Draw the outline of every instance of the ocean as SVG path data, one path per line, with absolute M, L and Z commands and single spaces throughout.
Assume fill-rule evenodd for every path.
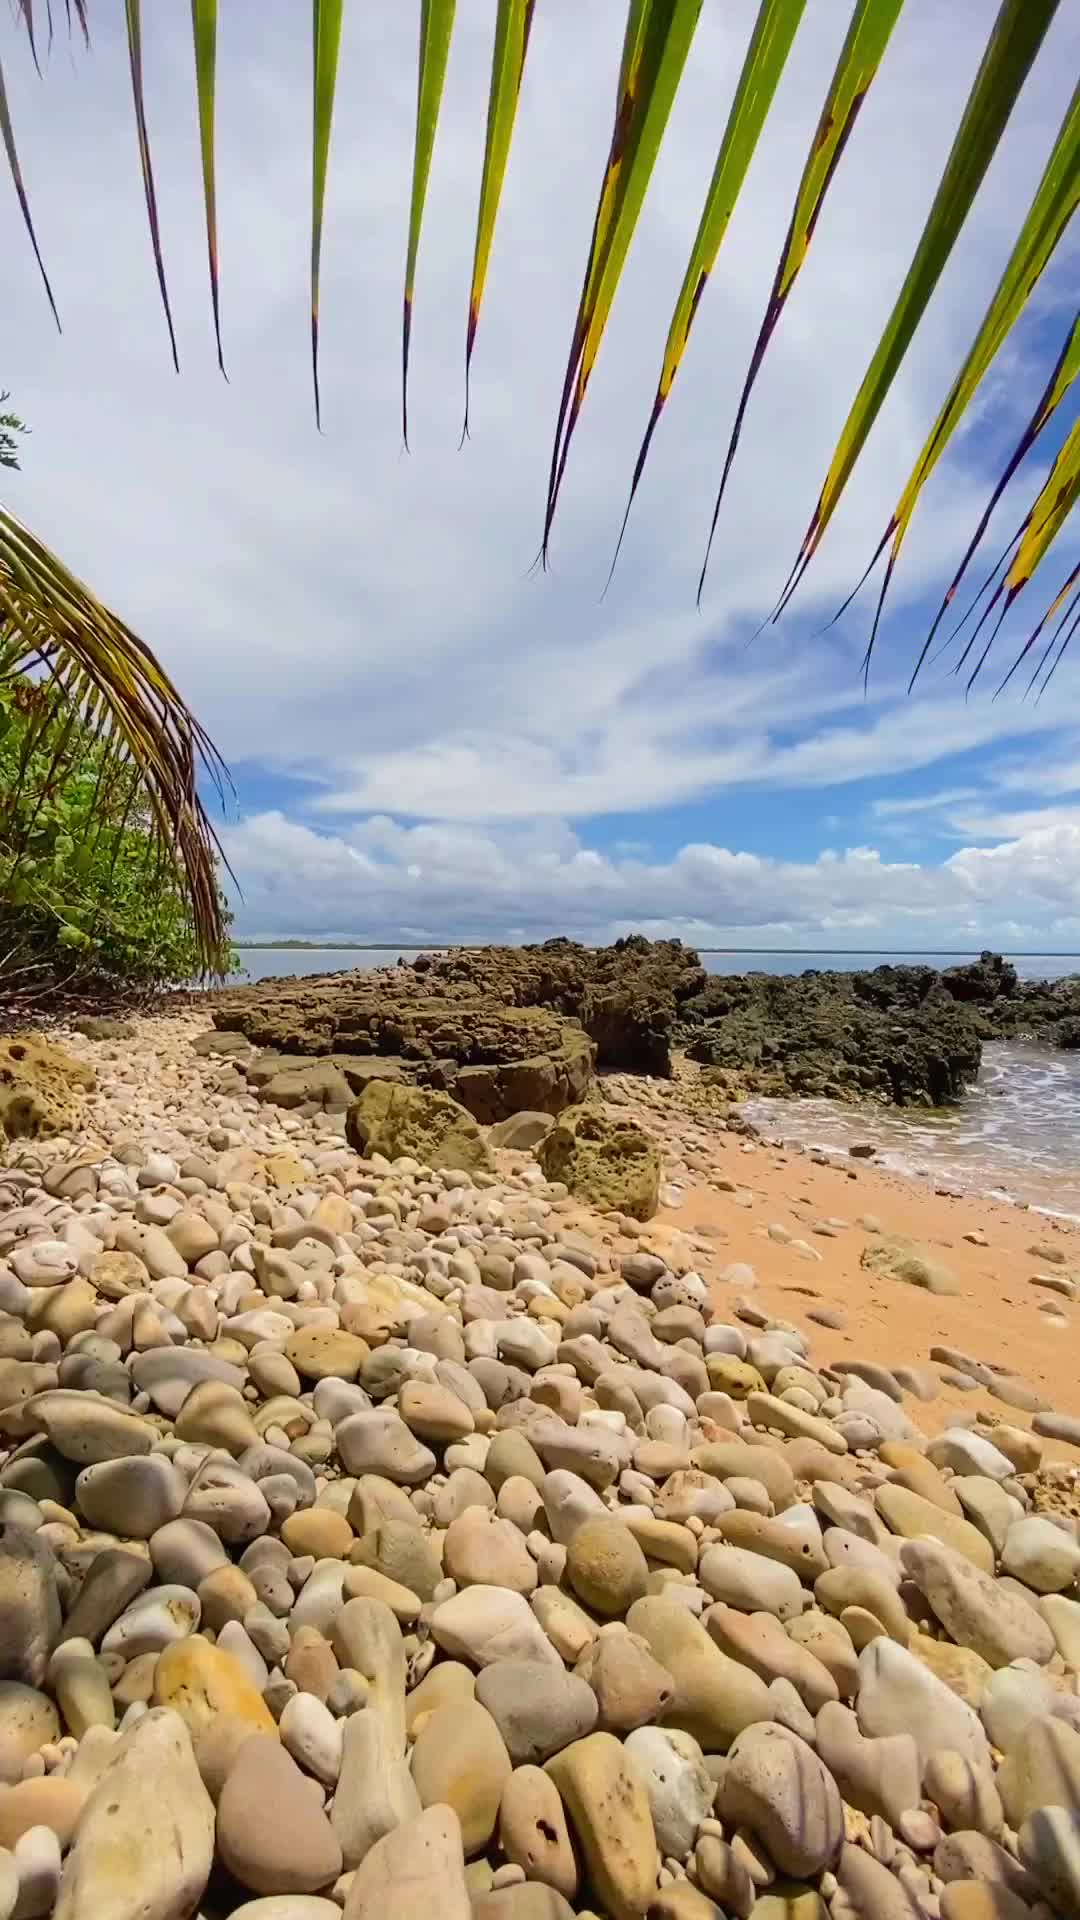
M 795 1144 L 842 1151 L 855 1141 L 873 1141 L 878 1163 L 904 1173 L 925 1175 L 937 1183 L 990 1193 L 1051 1212 L 1080 1218 L 1080 1054 L 1007 1043 L 986 1044 L 978 1084 L 948 1113 L 849 1108 L 829 1101 L 751 1101 L 746 1110 L 769 1133 Z M 724 950 L 700 955 L 709 973 L 796 973 L 808 970 L 859 970 L 887 963 L 921 963 L 944 968 L 978 954 L 827 951 Z M 384 967 L 432 948 L 327 949 L 250 948 L 242 951 L 243 980 Z M 1010 954 L 1021 978 L 1059 978 L 1080 971 L 1080 954 Z

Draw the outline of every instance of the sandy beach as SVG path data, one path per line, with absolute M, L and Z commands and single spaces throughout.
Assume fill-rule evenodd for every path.
M 1077 1309 L 1062 1293 L 1032 1284 L 1034 1275 L 1050 1276 L 1065 1288 L 1080 1266 L 1080 1236 L 1071 1224 L 981 1195 L 940 1192 L 928 1180 L 896 1174 L 859 1159 L 823 1164 L 811 1153 L 710 1131 L 678 1116 L 677 1104 L 660 1089 L 639 1084 L 630 1101 L 665 1140 L 667 1186 L 680 1188 L 678 1204 L 662 1207 L 656 1223 L 675 1232 L 692 1232 L 711 1247 L 700 1268 L 714 1282 L 719 1304 L 747 1290 L 718 1283 L 715 1277 L 733 1262 L 752 1265 L 758 1284 L 746 1297 L 811 1336 L 821 1357 L 925 1365 L 940 1375 L 956 1369 L 930 1361 L 933 1347 L 946 1347 L 1022 1378 L 1056 1410 L 1080 1415 L 1080 1383 L 1070 1334 Z M 946 1297 L 881 1277 L 860 1265 L 862 1253 L 883 1235 L 902 1235 L 924 1246 L 955 1275 L 959 1292 Z M 1004 1406 L 980 1385 L 960 1392 L 943 1383 L 939 1397 L 927 1405 L 909 1396 L 904 1407 L 928 1434 L 959 1419 L 1029 1424 L 1029 1414 Z M 839 1308 L 846 1324 L 827 1333 L 808 1316 L 815 1307 Z M 777 1227 L 814 1248 L 821 1260 L 811 1260 L 769 1232 Z M 1080 1462 L 1080 1452 L 1059 1442 L 1047 1441 L 1048 1455 Z

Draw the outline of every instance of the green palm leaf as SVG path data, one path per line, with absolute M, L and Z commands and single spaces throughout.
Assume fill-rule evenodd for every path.
M 465 354 L 465 408 L 462 439 L 468 437 L 470 371 L 493 236 L 515 122 L 535 0 L 499 0 L 493 51 L 485 149 L 470 291 Z
M 313 0 L 313 134 L 310 296 L 312 369 L 316 424 L 322 424 L 318 366 L 319 326 L 319 294 L 323 222 L 330 139 L 332 125 L 344 0 Z
M 676 7 L 667 0 L 630 0 L 624 39 L 611 144 L 596 213 L 588 263 L 563 384 L 550 469 L 541 557 L 546 560 L 553 520 L 570 445 L 634 231 L 700 15 L 702 0 L 684 0 Z
M 974 83 L 923 233 L 892 313 L 853 404 L 795 562 L 776 609 L 779 615 L 801 580 L 822 539 L 863 446 L 957 240 L 1035 58 L 1058 7 L 1059 0 L 1003 0 Z
M 715 503 L 696 595 L 700 601 L 727 482 L 735 459 L 750 398 L 771 341 L 807 255 L 827 195 L 858 116 L 886 52 L 904 0 L 857 0 L 800 182 L 785 243 L 739 401 Z
M 416 265 L 425 203 L 457 0 L 421 0 L 418 82 L 414 156 L 402 323 L 402 428 L 404 443 L 408 447 L 408 418 L 407 399 L 409 354 Z
M 986 531 L 993 513 L 1013 476 L 1060 404 L 1080 370 L 1080 311 L 1073 322 L 1054 369 L 1035 410 L 1019 438 L 1009 459 L 993 490 L 973 536 L 942 600 L 911 677 L 910 690 L 925 660 L 941 622 L 952 602 L 969 565 Z M 1053 608 L 1046 617 L 1052 617 Z
M 179 373 L 178 351 L 164 267 L 154 176 L 145 109 L 142 62 L 141 0 L 125 0 L 130 72 L 138 143 L 148 221 L 158 284 L 168 329 L 174 368 Z
M 216 838 L 197 789 L 200 764 L 219 785 L 224 769 L 210 741 L 149 649 L 119 618 L 108 610 L 16 517 L 0 507 L 0 678 L 29 671 L 46 677 L 59 689 L 63 714 L 80 717 L 117 758 L 132 764 L 145 794 L 160 847 L 184 879 L 199 949 L 209 964 L 225 933 L 215 869 Z M 78 739 L 70 724 L 60 736 Z
M 872 651 L 899 554 L 923 489 L 1000 347 L 1023 310 L 1062 237 L 1080 201 L 1080 85 L 1073 95 L 1022 229 L 969 353 L 958 373 L 870 563 L 870 571 L 887 544 L 892 543 L 868 644 L 868 654 Z M 996 492 L 997 498 L 1022 456 L 1068 389 L 1080 361 L 1074 328 L 1048 389 Z
M 0 138 L 3 142 L 18 201 L 57 328 L 61 328 L 56 304 L 35 231 L 17 151 L 2 66 L 0 64 Z
M 806 0 L 762 0 L 743 65 L 689 261 L 670 324 L 661 371 L 649 419 L 634 468 L 629 495 L 611 569 L 613 574 L 654 434 L 683 357 L 709 274 L 714 266 L 805 8 Z
M 217 17 L 217 0 L 191 0 L 199 118 L 201 159 L 204 194 L 208 260 L 214 326 L 219 369 L 225 374 L 220 325 L 219 278 L 216 210 L 215 150 L 215 108 Z

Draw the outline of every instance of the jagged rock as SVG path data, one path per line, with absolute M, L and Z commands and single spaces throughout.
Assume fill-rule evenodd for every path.
M 38 1137 L 68 1130 L 75 1126 L 82 1094 L 96 1085 L 93 1069 L 68 1054 L 65 1050 L 29 1032 L 0 1039 L 0 1138 Z
M 536 1155 L 549 1180 L 564 1182 L 574 1196 L 594 1206 L 644 1221 L 657 1211 L 661 1170 L 660 1147 L 639 1127 L 580 1105 L 562 1114 Z
M 429 1168 L 455 1168 L 472 1171 L 489 1166 L 489 1152 L 475 1118 L 446 1093 L 378 1081 L 371 1083 L 348 1110 L 345 1135 L 356 1151 L 369 1156 L 378 1152 L 391 1160 L 409 1155 Z

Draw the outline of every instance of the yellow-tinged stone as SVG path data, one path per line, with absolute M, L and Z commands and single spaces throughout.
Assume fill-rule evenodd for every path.
M 961 1647 L 947 1640 L 938 1640 L 917 1631 L 911 1635 L 909 1650 L 956 1694 L 977 1712 L 993 1670 L 980 1654 L 972 1649 Z
M 263 1170 L 268 1183 L 279 1188 L 286 1188 L 304 1185 L 307 1179 L 307 1171 L 297 1156 L 287 1151 L 283 1151 L 266 1157 L 263 1163 Z
M 325 1227 L 335 1234 L 344 1234 L 353 1230 L 354 1220 L 352 1206 L 343 1195 L 330 1190 L 321 1197 L 312 1216 L 314 1222 Z
M 777 1882 L 760 1895 L 751 1911 L 750 1920 L 826 1920 L 826 1906 L 820 1894 L 814 1887 L 793 1883 Z
M 994 1552 L 989 1540 L 977 1527 L 953 1513 L 944 1510 L 933 1501 L 901 1485 L 885 1484 L 875 1489 L 875 1502 L 882 1517 L 893 1533 L 910 1540 L 930 1538 L 963 1557 L 979 1570 L 992 1576 L 994 1572 Z
M 726 1392 L 732 1399 L 745 1400 L 751 1392 L 765 1391 L 765 1381 L 756 1368 L 733 1355 L 720 1353 L 706 1355 L 706 1365 L 710 1386 L 713 1390 Z
M 554 1781 L 570 1816 L 587 1865 L 590 1880 L 603 1909 L 615 1920 L 637 1920 L 646 1912 L 655 1891 L 659 1859 L 651 1811 L 643 1782 L 618 1739 L 608 1733 L 595 1733 L 570 1745 L 548 1762 L 545 1770 Z
M 237 1659 L 196 1633 L 165 1648 L 159 1657 L 154 1679 L 153 1704 L 173 1709 L 183 1720 L 195 1744 L 221 1715 L 249 1724 L 251 1732 L 262 1732 L 278 1738 L 277 1726 L 265 1702 Z

